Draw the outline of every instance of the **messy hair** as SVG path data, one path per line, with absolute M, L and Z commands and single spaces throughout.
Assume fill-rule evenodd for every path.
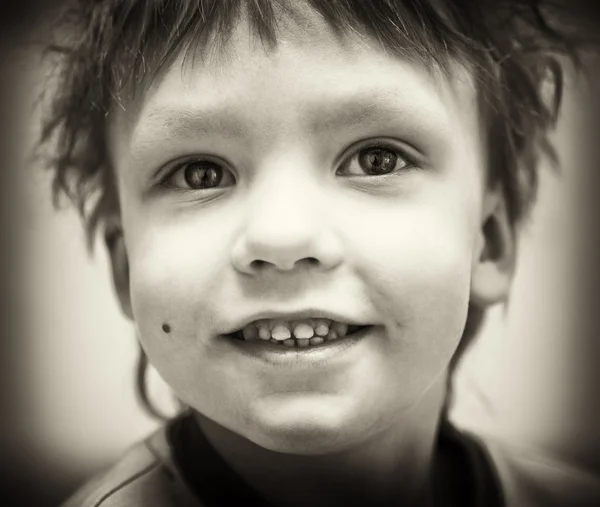
M 538 161 L 542 154 L 554 155 L 548 136 L 556 120 L 562 89 L 564 61 L 576 62 L 581 43 L 569 21 L 571 12 L 552 1 L 515 0 L 306 0 L 301 3 L 319 14 L 338 36 L 355 35 L 373 40 L 390 53 L 416 63 L 447 72 L 451 61 L 458 61 L 470 70 L 476 86 L 489 152 L 487 175 L 489 185 L 498 185 L 505 197 L 510 224 L 514 227 L 525 217 L 535 198 L 538 180 Z M 140 93 L 161 69 L 183 54 L 185 60 L 223 48 L 241 16 L 245 15 L 251 30 L 268 52 L 278 44 L 278 22 L 283 14 L 298 23 L 304 22 L 298 1 L 285 0 L 74 0 L 61 17 L 55 38 L 45 55 L 58 59 L 49 110 L 42 126 L 41 145 L 50 147 L 49 166 L 53 173 L 53 196 L 57 204 L 63 195 L 75 204 L 84 222 L 90 247 L 109 214 L 118 210 L 118 190 L 107 147 L 107 127 L 112 110 L 131 94 Z M 142 382 L 146 363 L 142 354 L 138 387 L 145 405 L 151 407 Z

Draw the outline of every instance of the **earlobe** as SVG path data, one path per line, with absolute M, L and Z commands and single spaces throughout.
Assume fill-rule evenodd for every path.
M 505 202 L 501 192 L 487 194 L 484 201 L 484 210 L 479 233 L 480 239 L 479 246 L 473 266 L 471 284 L 471 300 L 474 305 L 483 308 L 505 301 L 508 297 L 514 272 L 516 253 L 516 243 L 515 232 L 510 222 Z
M 129 276 L 129 268 L 128 257 L 123 232 L 122 226 L 119 220 L 114 219 L 108 222 L 105 228 L 104 237 L 111 265 L 114 286 L 123 312 L 129 319 L 133 320 L 133 316 L 131 304 Z

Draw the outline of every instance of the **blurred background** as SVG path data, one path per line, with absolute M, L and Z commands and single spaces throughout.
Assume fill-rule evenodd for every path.
M 43 83 L 40 50 L 45 26 L 54 13 L 53 2 L 0 3 L 0 112 L 3 124 L 0 139 L 2 229 L 1 291 L 2 325 L 0 356 L 1 461 L 1 495 L 12 506 L 57 505 L 90 474 L 115 461 L 125 449 L 158 426 L 139 407 L 134 392 L 134 369 L 137 347 L 132 326 L 121 316 L 111 284 L 105 252 L 99 243 L 92 257 L 86 251 L 82 226 L 71 208 L 56 212 L 51 203 L 49 177 L 29 156 L 39 123 L 34 101 Z M 458 425 L 502 440 L 511 445 L 532 448 L 590 472 L 600 474 L 600 352 L 599 339 L 598 198 L 600 166 L 600 59 L 587 61 L 587 77 L 573 73 L 568 82 L 563 111 L 555 136 L 562 167 L 560 172 L 544 169 L 537 208 L 522 234 L 517 273 L 509 306 L 493 310 L 475 346 L 467 354 L 456 377 L 457 400 L 452 415 Z M 153 396 L 169 411 L 169 392 L 156 375 L 151 376 Z

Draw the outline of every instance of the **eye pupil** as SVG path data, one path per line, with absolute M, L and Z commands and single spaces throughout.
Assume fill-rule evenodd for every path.
M 189 164 L 185 169 L 184 176 L 186 182 L 192 189 L 203 189 L 215 187 L 219 185 L 223 177 L 223 171 L 218 165 L 211 162 L 204 161 Z
M 374 175 L 379 174 L 386 174 L 394 170 L 398 159 L 398 155 L 394 151 L 382 148 L 370 148 L 360 151 L 358 159 L 359 163 L 364 171 L 368 174 Z

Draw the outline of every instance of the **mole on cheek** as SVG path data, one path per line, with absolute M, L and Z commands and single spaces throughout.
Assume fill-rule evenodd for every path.
M 171 328 L 169 324 L 165 323 L 162 326 L 162 328 L 163 332 L 167 333 L 167 334 L 171 332 Z

